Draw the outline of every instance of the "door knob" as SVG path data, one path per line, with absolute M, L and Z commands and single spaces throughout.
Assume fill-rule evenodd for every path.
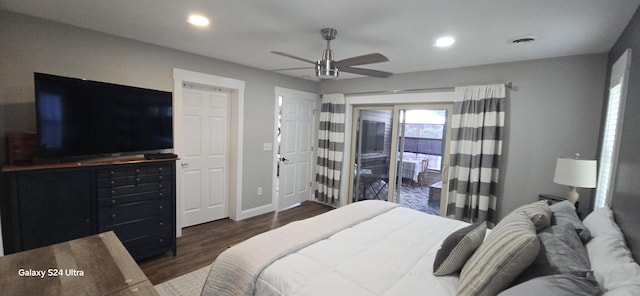
M 189 166 L 189 164 L 187 163 L 181 163 L 181 168 L 188 168 Z
M 284 157 L 282 157 L 281 160 L 281 161 L 285 162 L 290 160 L 288 159 L 287 159 Z

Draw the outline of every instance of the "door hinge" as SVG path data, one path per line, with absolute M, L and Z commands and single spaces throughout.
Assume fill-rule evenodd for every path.
M 309 184 L 309 188 L 311 188 L 313 183 L 313 182 L 310 181 Z
M 315 115 L 317 111 L 317 109 L 313 109 L 313 115 Z

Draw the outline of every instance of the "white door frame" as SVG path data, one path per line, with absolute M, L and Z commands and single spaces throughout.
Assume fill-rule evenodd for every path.
M 279 196 L 276 190 L 277 174 L 277 158 L 278 148 L 277 135 L 279 107 L 278 97 L 281 95 L 287 95 L 311 99 L 315 100 L 316 104 L 314 108 L 314 117 L 312 125 L 313 132 L 312 137 L 312 150 L 310 163 L 314 165 L 317 154 L 317 147 L 318 129 L 317 129 L 319 118 L 319 112 L 317 112 L 320 102 L 320 96 L 316 93 L 312 93 L 280 87 L 275 87 L 275 94 L 274 125 L 273 129 L 274 133 L 273 140 L 273 155 L 274 163 L 272 175 L 272 204 L 276 212 L 279 208 L 278 203 Z M 313 181 L 313 185 L 309 189 L 310 193 L 309 200 L 311 200 L 314 193 L 316 184 Z M 312 165 L 310 176 L 312 180 L 315 179 L 316 166 Z
M 230 108 L 231 116 L 237 118 L 235 122 L 231 120 L 229 128 L 229 165 L 229 173 L 228 212 L 231 219 L 238 220 L 243 218 L 241 210 L 242 200 L 243 131 L 244 111 L 244 101 L 245 81 L 175 68 L 173 69 L 174 89 L 173 97 L 174 131 L 174 152 L 179 156 L 183 148 L 182 144 L 179 140 L 178 132 L 182 130 L 182 117 L 181 119 L 183 100 L 183 83 L 188 82 L 196 83 L 230 90 Z M 179 238 L 182 233 L 181 217 L 183 197 L 181 195 L 181 175 L 179 171 L 181 167 L 179 159 L 176 164 L 176 234 Z M 233 151 L 239 151 L 234 154 Z

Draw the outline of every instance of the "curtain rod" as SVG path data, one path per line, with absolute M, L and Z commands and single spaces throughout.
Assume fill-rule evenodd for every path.
M 439 87 L 435 88 L 430 88 L 412 89 L 398 90 L 376 91 L 361 92 L 345 93 L 342 95 L 346 96 L 353 96 L 368 95 L 391 94 L 415 93 L 422 92 L 430 92 L 449 91 L 453 91 L 456 87 Z M 513 88 L 512 81 L 504 84 L 506 88 Z M 323 95 L 325 94 L 320 94 Z

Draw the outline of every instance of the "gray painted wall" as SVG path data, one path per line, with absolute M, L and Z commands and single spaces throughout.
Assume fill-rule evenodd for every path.
M 0 11 L 0 89 L 0 163 L 5 161 L 4 132 L 35 131 L 35 118 L 33 72 L 40 72 L 169 91 L 173 90 L 173 67 L 246 81 L 245 100 L 243 170 L 243 210 L 271 204 L 273 160 L 272 151 L 263 151 L 263 143 L 271 143 L 273 139 L 274 106 L 275 86 L 317 93 L 317 82 L 305 80 L 166 48 L 30 17 Z M 263 187 L 264 195 L 257 197 L 256 187 Z
M 192 54 L 29 17 L 4 12 L 0 12 L 0 93 L 0 134 L 12 131 L 35 131 L 33 83 L 33 71 L 171 91 L 173 86 L 172 71 L 173 67 L 246 81 L 244 134 L 243 199 L 242 210 L 250 209 L 271 203 L 272 152 L 262 150 L 263 143 L 272 142 L 273 130 L 274 86 L 322 93 L 421 88 L 494 83 L 512 81 L 516 87 L 509 92 L 508 123 L 501 174 L 502 184 L 499 214 L 509 211 L 522 204 L 536 200 L 539 193 L 564 194 L 566 188 L 552 182 L 556 157 L 580 152 L 584 158 L 594 158 L 596 149 L 605 82 L 607 55 L 601 54 L 500 64 L 397 75 L 385 80 L 370 78 L 330 81 L 316 83 Z M 5 161 L 4 138 L 0 136 L 0 161 Z M 259 198 L 256 194 L 256 187 L 263 187 L 265 194 Z
M 368 78 L 347 80 L 325 81 L 320 86 L 320 92 L 324 93 L 403 89 L 429 88 L 513 82 L 514 88 L 508 91 L 506 128 L 501 169 L 498 210 L 499 217 L 523 204 L 537 200 L 539 194 L 545 193 L 564 196 L 569 188 L 553 183 L 556 157 L 571 156 L 578 151 L 583 159 L 595 159 L 597 148 L 607 60 L 607 54 L 588 55 L 498 64 L 443 70 L 395 75 L 387 79 Z M 591 190 L 581 189 L 582 197 L 580 207 L 586 210 L 590 205 Z

